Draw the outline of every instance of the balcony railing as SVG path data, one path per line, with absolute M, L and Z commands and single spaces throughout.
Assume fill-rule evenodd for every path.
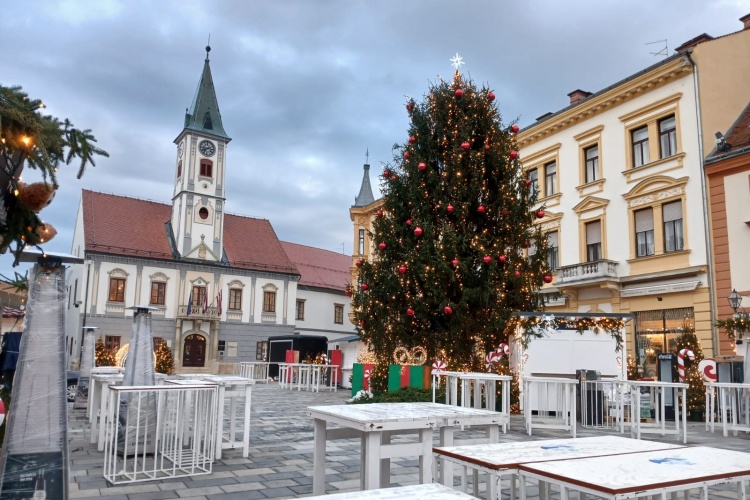
M 569 284 L 577 282 L 595 281 L 616 278 L 618 277 L 617 266 L 618 268 L 618 262 L 607 260 L 600 260 L 591 262 L 581 263 L 573 265 L 561 267 L 558 272 L 557 284 Z
M 179 305 L 177 313 L 177 317 L 181 319 L 189 319 L 212 320 L 219 320 L 220 318 L 217 307 L 209 307 L 204 309 L 202 306 L 193 305 L 189 313 L 188 312 L 188 305 Z

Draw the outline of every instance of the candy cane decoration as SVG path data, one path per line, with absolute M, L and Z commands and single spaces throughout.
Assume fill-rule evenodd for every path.
M 678 352 L 678 373 L 680 382 L 685 382 L 685 357 L 691 360 L 691 361 L 695 359 L 695 355 L 690 349 L 684 348 Z
M 434 372 L 440 373 L 446 370 L 446 363 L 440 360 L 436 360 L 432 365 L 432 368 Z
M 504 343 L 500 343 L 496 351 L 497 354 L 499 354 L 498 359 L 502 358 L 503 355 L 509 355 L 510 350 L 508 344 Z
M 701 373 L 704 379 L 709 382 L 717 382 L 717 373 L 716 362 L 714 358 L 706 358 L 700 362 L 698 366 Z
M 491 372 L 493 367 L 496 365 L 500 358 L 498 356 L 496 352 L 491 352 L 486 355 L 485 360 L 485 367 L 488 372 Z

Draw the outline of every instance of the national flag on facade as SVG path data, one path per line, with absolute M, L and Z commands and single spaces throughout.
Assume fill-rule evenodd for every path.
M 203 310 L 203 314 L 205 314 L 208 308 L 207 295 L 208 294 L 204 292 Z
M 188 316 L 191 314 L 192 310 L 193 295 L 191 290 L 191 292 L 189 298 L 187 310 L 187 314 Z
M 222 313 L 222 291 L 220 290 L 217 296 L 217 301 L 218 313 L 219 317 Z

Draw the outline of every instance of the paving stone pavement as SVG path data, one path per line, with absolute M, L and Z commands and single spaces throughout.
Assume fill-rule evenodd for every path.
M 344 403 L 350 396 L 349 391 L 311 393 L 280 389 L 276 383 L 254 385 L 252 403 L 250 457 L 242 458 L 241 450 L 224 450 L 221 460 L 214 462 L 212 475 L 111 486 L 103 478 L 103 456 L 90 441 L 89 425 L 84 410 L 69 409 L 69 443 L 71 467 L 70 498 L 104 498 L 116 500 L 204 499 L 249 500 L 273 498 L 298 498 L 312 495 L 313 447 L 313 422 L 305 413 L 307 406 Z M 353 498 L 357 498 L 360 481 L 360 439 L 330 442 L 327 449 L 327 493 L 351 492 Z M 688 444 L 716 447 L 750 452 L 750 434 L 724 438 L 719 427 L 714 435 L 705 431 L 705 424 L 688 422 Z M 418 483 L 418 463 L 416 459 L 392 459 L 391 484 L 403 486 Z M 525 433 L 520 415 L 513 415 L 510 432 L 500 435 L 501 442 L 570 437 L 561 431 L 537 431 L 530 437 Z M 734 490 L 724 487 L 710 488 L 709 498 L 736 498 Z M 616 433 L 599 429 L 578 427 L 578 437 Z M 468 430 L 455 433 L 457 439 L 473 436 L 477 431 Z M 675 438 L 668 437 L 655 440 L 673 443 Z M 538 498 L 536 490 L 531 488 L 531 498 Z M 560 498 L 556 493 L 551 497 Z

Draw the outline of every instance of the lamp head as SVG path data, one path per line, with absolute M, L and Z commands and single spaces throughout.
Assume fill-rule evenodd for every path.
M 737 289 L 733 289 L 728 298 L 730 305 L 733 309 L 736 314 L 738 308 L 739 308 L 742 301 L 742 297 L 740 295 L 736 290 Z

